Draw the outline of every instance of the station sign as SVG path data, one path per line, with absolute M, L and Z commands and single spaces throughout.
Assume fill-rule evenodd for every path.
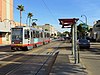
M 65 28 L 66 25 L 66 29 L 69 25 L 71 29 L 71 25 L 75 24 L 79 19 L 77 18 L 73 18 L 71 19 L 59 19 L 60 25 L 62 25 L 62 28 Z

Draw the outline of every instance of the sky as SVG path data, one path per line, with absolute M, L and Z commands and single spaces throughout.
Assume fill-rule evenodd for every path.
M 38 19 L 37 23 L 36 21 L 37 25 L 39 25 L 50 24 L 56 28 L 56 30 L 61 32 L 65 31 L 69 31 L 71 29 L 69 28 L 61 28 L 61 24 L 60 26 L 59 23 L 58 19 L 69 18 L 78 18 L 84 22 L 86 22 L 86 18 L 85 17 L 86 15 L 87 18 L 87 24 L 91 26 L 93 26 L 93 22 L 99 20 L 100 18 L 100 0 L 14 0 L 14 20 L 19 22 L 20 21 L 19 16 L 19 10 L 16 9 L 18 5 L 23 5 L 25 10 L 25 11 L 22 12 L 22 23 L 26 23 L 27 14 L 30 12 L 34 15 L 33 16 L 32 18 L 34 19 Z M 83 15 L 85 15 L 85 16 L 81 16 L 83 17 L 80 16 Z M 78 21 L 78 23 L 82 23 L 80 22 Z

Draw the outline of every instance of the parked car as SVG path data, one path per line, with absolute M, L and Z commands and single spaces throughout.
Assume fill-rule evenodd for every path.
M 81 48 L 89 49 L 90 47 L 90 41 L 86 39 L 79 39 L 78 42 L 78 47 Z
M 64 37 L 59 37 L 59 41 L 64 41 Z

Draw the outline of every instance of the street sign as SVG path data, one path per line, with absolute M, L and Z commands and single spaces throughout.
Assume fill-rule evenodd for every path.
M 77 18 L 73 18 L 71 19 L 59 19 L 60 25 L 62 25 L 62 28 L 67 28 L 64 26 L 70 26 L 75 24 L 79 19 Z
M 82 28 L 86 29 L 87 31 L 88 29 L 88 25 L 84 23 L 82 24 Z

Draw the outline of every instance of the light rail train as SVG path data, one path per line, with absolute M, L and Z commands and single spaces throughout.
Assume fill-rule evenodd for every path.
M 45 31 L 30 27 L 20 27 L 22 26 L 18 27 L 11 28 L 11 49 L 14 50 L 22 50 L 20 49 L 24 50 L 28 50 L 33 48 L 34 47 L 39 47 L 37 46 L 42 45 L 50 42 L 50 35 L 48 31 Z

